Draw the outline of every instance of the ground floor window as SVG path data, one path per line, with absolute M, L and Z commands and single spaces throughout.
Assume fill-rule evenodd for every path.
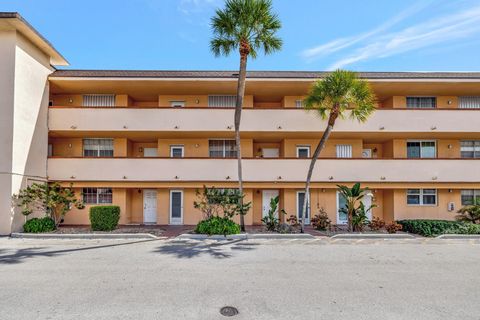
M 112 202 L 112 188 L 83 188 L 82 191 L 83 199 L 84 203 L 89 204 L 111 204 Z
M 407 189 L 407 204 L 410 205 L 424 205 L 429 206 L 438 204 L 437 203 L 437 190 L 435 189 Z
M 461 190 L 461 203 L 463 206 L 466 205 L 480 204 L 480 191 L 479 189 L 473 190 L 475 189 L 469 189 L 465 190 Z

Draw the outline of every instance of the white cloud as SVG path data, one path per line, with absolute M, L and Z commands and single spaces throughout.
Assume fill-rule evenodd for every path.
M 334 62 L 328 69 L 331 70 L 350 65 L 356 62 L 368 60 L 374 58 L 382 58 L 438 44 L 456 40 L 470 36 L 476 33 L 480 33 L 480 6 L 476 6 L 464 11 L 454 13 L 437 18 L 406 28 L 401 31 L 378 35 L 367 40 L 364 45 L 356 49 L 352 54 Z
M 379 34 L 389 29 L 395 25 L 419 12 L 429 6 L 434 0 L 428 0 L 426 1 L 421 1 L 401 12 L 395 16 L 389 19 L 384 23 L 373 29 L 355 36 L 340 38 L 318 46 L 304 50 L 301 54 L 307 61 L 311 61 L 323 56 L 333 53 L 352 46 L 362 41 Z

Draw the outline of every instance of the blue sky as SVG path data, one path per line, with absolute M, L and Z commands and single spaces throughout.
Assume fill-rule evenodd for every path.
M 261 55 L 247 66 L 251 70 L 329 70 L 337 68 L 368 71 L 480 71 L 480 0 L 274 0 L 273 5 L 283 24 L 279 35 L 285 40 L 282 51 L 266 57 Z M 0 4 L 0 11 L 18 11 L 64 55 L 74 69 L 167 69 L 218 70 L 238 68 L 238 56 L 216 58 L 209 52 L 209 40 L 211 36 L 209 21 L 216 8 L 223 6 L 223 0 L 40 0 L 3 0 Z

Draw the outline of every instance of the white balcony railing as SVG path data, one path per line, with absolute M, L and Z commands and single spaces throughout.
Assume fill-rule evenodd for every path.
M 182 109 L 156 108 L 54 108 L 49 108 L 49 130 L 56 131 L 97 131 L 102 132 L 121 131 L 125 132 L 134 131 L 142 131 L 169 132 L 173 131 L 208 132 L 227 132 L 233 130 L 233 110 L 229 109 L 186 108 Z M 478 132 L 480 120 L 480 110 L 414 110 L 390 109 L 386 110 L 378 109 L 366 123 L 360 123 L 346 119 L 337 121 L 334 132 L 458 132 Z M 296 109 L 243 109 L 241 129 L 244 132 L 320 132 L 324 130 L 325 122 L 321 122 L 315 113 Z
M 63 181 L 211 181 L 235 181 L 237 174 L 236 159 L 204 159 L 132 158 L 49 158 L 48 163 L 48 175 L 50 180 Z M 322 182 L 471 182 L 480 182 L 479 162 L 475 160 L 444 159 L 424 160 L 342 159 L 319 159 L 313 174 L 313 181 Z M 245 182 L 299 182 L 304 181 L 310 160 L 300 159 L 243 159 L 243 173 Z

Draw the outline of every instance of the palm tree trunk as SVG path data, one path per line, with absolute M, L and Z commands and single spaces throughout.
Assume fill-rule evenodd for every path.
M 247 58 L 248 54 L 244 48 L 242 49 L 242 44 L 240 47 L 240 66 L 238 82 L 237 87 L 237 93 L 235 111 L 234 119 L 235 133 L 236 148 L 238 167 L 238 174 L 239 192 L 241 196 L 239 199 L 239 205 L 242 210 L 240 216 L 240 221 L 241 231 L 245 233 L 245 227 L 243 207 L 243 187 L 242 166 L 241 143 L 240 131 L 241 115 L 245 90 L 246 69 L 247 63 Z
M 316 162 L 319 156 L 321 151 L 324 147 L 332 131 L 336 120 L 338 116 L 338 106 L 334 106 L 331 111 L 329 117 L 328 123 L 320 141 L 319 142 L 312 157 L 307 176 L 305 187 L 305 193 L 304 200 L 302 206 L 303 210 L 302 212 L 301 229 L 301 233 L 304 233 L 305 219 L 308 207 L 309 199 L 309 195 L 311 179 Z

